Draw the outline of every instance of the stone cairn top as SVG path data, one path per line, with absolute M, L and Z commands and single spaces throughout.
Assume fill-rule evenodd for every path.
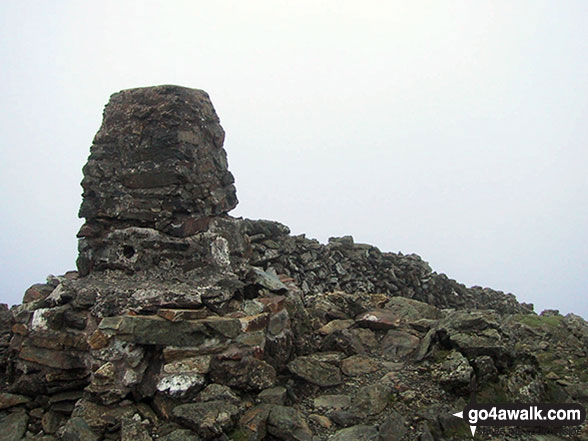
M 168 233 L 178 221 L 193 220 L 225 214 L 237 205 L 233 176 L 228 170 L 226 153 L 223 147 L 224 133 L 207 92 L 175 86 L 158 86 L 126 90 L 113 94 L 105 108 L 102 126 L 95 137 L 88 162 L 83 170 L 83 201 L 79 213 L 87 222 L 80 232 L 80 236 L 90 236 L 96 227 L 107 229 L 124 225 L 146 226 Z
M 132 227 L 147 228 L 176 237 L 186 237 L 207 229 L 211 218 L 224 215 L 238 204 L 233 175 L 228 170 L 226 151 L 223 149 L 224 133 L 208 94 L 201 90 L 167 85 L 125 90 L 112 95 L 104 111 L 102 126 L 95 136 L 88 161 L 83 170 L 83 201 L 78 215 L 86 220 L 77 236 L 81 238 L 78 264 L 82 274 L 88 273 L 94 266 L 96 255 L 103 251 L 109 235 Z M 127 258 L 133 257 L 135 250 L 128 245 L 123 251 Z

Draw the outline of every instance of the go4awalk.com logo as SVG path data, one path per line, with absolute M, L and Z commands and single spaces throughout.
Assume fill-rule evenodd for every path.
M 463 419 L 469 426 L 474 437 L 477 426 L 517 426 L 550 427 L 573 426 L 582 424 L 586 417 L 586 410 L 582 405 L 569 403 L 557 404 L 493 404 L 471 403 L 464 408 L 464 410 L 453 415 Z

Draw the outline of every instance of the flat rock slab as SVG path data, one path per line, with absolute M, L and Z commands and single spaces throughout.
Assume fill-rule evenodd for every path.
M 288 441 L 312 441 L 313 435 L 311 431 L 300 413 L 295 409 L 290 407 L 271 405 L 267 421 L 267 432 L 279 440 Z
M 20 441 L 24 435 L 27 428 L 28 420 L 28 415 L 24 412 L 16 412 L 14 413 L 10 413 L 4 417 L 0 417 L 0 441 Z
M 316 358 L 303 356 L 302 357 L 298 357 L 288 364 L 288 369 L 294 374 L 313 384 L 323 387 L 335 386 L 342 383 L 341 372 L 339 368 L 325 362 L 314 359 Z
M 235 318 L 219 317 L 211 317 L 199 320 L 174 322 L 165 319 L 158 316 L 141 316 L 126 315 L 122 316 L 106 317 L 99 324 L 99 329 L 106 334 L 114 334 L 126 341 L 141 344 L 185 346 L 196 346 L 201 344 L 212 337 L 218 337 L 229 339 L 237 337 L 241 332 L 241 325 L 239 320 Z
M 8 393 L 4 393 L 0 393 L 0 410 L 16 406 L 22 404 L 27 404 L 30 400 L 29 398 L 24 396 Z
M 349 396 L 345 395 L 322 395 L 313 399 L 313 406 L 318 409 L 324 409 L 328 411 L 339 410 L 347 409 L 351 404 L 351 400 Z

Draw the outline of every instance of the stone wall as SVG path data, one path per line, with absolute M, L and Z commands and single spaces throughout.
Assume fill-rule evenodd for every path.
M 532 312 L 532 306 L 519 304 L 514 295 L 479 287 L 467 288 L 444 275 L 433 272 L 429 265 L 415 254 L 406 255 L 399 253 L 382 252 L 374 246 L 354 243 L 352 236 L 330 239 L 328 244 L 324 245 L 303 235 L 291 237 L 289 228 L 276 222 L 261 220 L 244 220 L 242 230 L 248 237 L 253 247 L 252 264 L 292 277 L 304 293 L 323 293 L 341 290 L 350 293 L 358 292 L 375 293 L 382 293 L 416 299 L 443 308 L 493 309 L 505 313 Z

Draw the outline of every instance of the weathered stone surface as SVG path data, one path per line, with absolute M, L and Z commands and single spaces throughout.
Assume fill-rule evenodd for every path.
M 442 386 L 448 390 L 455 392 L 465 392 L 469 389 L 474 371 L 466 358 L 459 351 L 452 351 L 443 363 L 441 367 L 441 374 L 439 378 L 439 381 Z
M 279 386 L 277 387 L 269 388 L 261 391 L 258 395 L 258 399 L 262 402 L 267 404 L 284 405 L 285 403 L 287 390 L 283 387 Z
M 28 288 L 25 292 L 23 299 L 23 303 L 28 303 L 45 299 L 47 297 L 48 297 L 55 288 L 56 287 L 46 284 L 35 284 Z
M 236 358 L 231 358 L 225 355 L 221 355 L 213 358 L 211 365 L 211 371 L 210 375 L 212 380 L 218 383 L 227 385 L 238 389 L 247 390 L 261 390 L 275 385 L 276 379 L 276 373 L 274 368 L 266 362 L 247 355 Z
M 318 331 L 320 334 L 327 335 L 332 333 L 336 331 L 340 331 L 346 329 L 347 329 L 355 324 L 355 320 L 333 320 L 328 323 L 320 328 Z
M 202 402 L 213 401 L 219 401 L 229 402 L 235 404 L 240 404 L 240 399 L 235 393 L 232 389 L 224 385 L 212 383 L 210 384 L 198 395 L 197 400 Z
M 323 395 L 316 397 L 313 401 L 313 406 L 318 409 L 323 409 L 327 411 L 327 412 L 335 410 L 341 410 L 349 408 L 351 404 L 351 400 L 349 396 L 345 395 Z
M 267 432 L 276 438 L 283 441 L 312 441 L 312 432 L 298 411 L 290 407 L 278 406 L 270 406 L 269 414 L 267 420 Z
M 122 421 L 121 436 L 121 441 L 152 441 L 152 438 L 149 434 L 148 430 L 139 422 L 133 419 L 125 419 Z
M 0 392 L 0 410 L 8 408 L 19 405 L 28 403 L 30 400 L 29 398 L 21 395 L 13 394 L 4 392 Z
M 389 403 L 389 400 L 392 387 L 388 384 L 382 382 L 362 387 L 358 392 L 353 400 L 351 410 L 362 416 L 367 416 L 376 415 L 382 412 Z
M 120 405 L 113 407 L 100 405 L 84 399 L 77 402 L 72 417 L 78 417 L 84 421 L 84 423 L 97 433 L 101 433 L 107 429 L 119 425 L 124 418 L 132 418 L 135 413 L 135 406 L 128 405 L 124 406 Z M 79 426 L 77 422 L 75 427 Z
M 405 425 L 406 421 L 404 417 L 397 412 L 391 409 L 389 415 L 379 429 L 379 436 L 378 441 L 400 441 L 408 431 Z
M 349 357 L 342 361 L 341 366 L 341 370 L 345 375 L 349 376 L 353 376 L 364 375 L 375 371 L 380 368 L 380 363 L 373 359 L 368 357 L 356 355 Z
M 78 353 L 69 353 L 64 351 L 54 350 L 37 347 L 25 346 L 20 350 L 19 357 L 24 360 L 33 362 L 42 365 L 54 368 L 65 369 L 75 369 L 85 367 L 85 364 L 82 358 L 84 354 Z
M 6 415 L 0 415 L 0 441 L 17 441 L 21 440 L 26 431 L 29 418 L 25 412 L 17 412 L 13 413 L 10 413 Z
M 98 441 L 99 437 L 91 430 L 89 426 L 83 418 L 78 417 L 74 417 L 69 419 L 65 427 L 65 430 L 63 436 L 63 441 Z
M 402 358 L 412 355 L 418 349 L 420 342 L 420 338 L 409 332 L 401 330 L 391 329 L 387 333 L 381 344 L 382 348 L 382 351 L 389 359 Z
M 234 426 L 234 419 L 238 413 L 238 409 L 235 405 L 221 401 L 211 401 L 204 403 L 191 403 L 178 406 L 173 409 L 173 415 L 179 422 L 196 431 L 203 438 L 218 436 L 229 429 Z
M 239 430 L 245 440 L 250 441 L 261 441 L 266 437 L 267 431 L 267 421 L 271 407 L 265 403 L 251 408 L 243 414 L 239 421 Z
M 208 229 L 208 217 L 225 214 L 237 204 L 233 179 L 227 167 L 226 153 L 223 149 L 224 133 L 207 94 L 202 91 L 174 86 L 160 86 L 126 90 L 113 95 L 105 109 L 103 124 L 95 138 L 87 164 L 84 168 L 83 199 L 79 215 L 87 219 L 78 236 L 83 237 L 80 245 L 79 269 L 82 276 L 96 267 L 96 255 L 119 253 L 125 260 L 141 259 L 140 254 L 149 252 L 144 249 L 138 250 L 129 243 L 116 241 L 107 231 L 136 226 L 162 231 L 168 235 L 186 237 Z
M 202 389 L 206 383 L 206 380 L 204 376 L 196 373 L 181 373 L 177 374 L 172 374 L 161 377 L 157 385 L 158 391 L 166 394 L 173 398 L 184 400 L 188 400 L 194 397 L 198 391 Z
M 334 386 L 342 383 L 341 372 L 337 367 L 318 360 L 312 357 L 298 357 L 288 364 L 288 369 L 294 374 L 311 383 L 324 387 Z
M 213 317 L 191 321 L 172 322 L 157 316 L 140 316 L 124 315 L 126 316 L 107 317 L 102 320 L 99 328 L 103 333 L 115 335 L 119 338 L 128 341 L 141 344 L 185 346 L 194 346 L 202 344 L 213 338 L 227 339 L 237 337 L 241 331 L 240 320 L 226 317 Z
M 65 416 L 56 412 L 49 410 L 43 414 L 41 422 L 42 426 L 44 432 L 48 434 L 55 434 L 59 428 L 66 420 Z
M 356 319 L 357 324 L 360 326 L 378 330 L 383 329 L 393 329 L 397 328 L 403 324 L 402 318 L 396 315 L 394 311 L 379 309 L 381 310 L 372 310 L 360 315 Z

